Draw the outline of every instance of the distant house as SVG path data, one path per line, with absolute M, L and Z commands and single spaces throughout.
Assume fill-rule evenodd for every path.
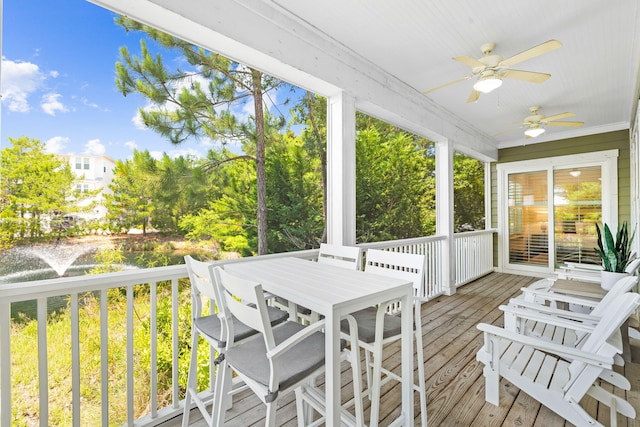
M 93 156 L 87 155 L 63 154 L 59 154 L 58 157 L 68 162 L 73 172 L 77 178 L 74 184 L 77 191 L 81 193 L 88 193 L 86 198 L 82 198 L 77 204 L 81 207 L 94 206 L 88 211 L 81 210 L 77 213 L 73 213 L 74 219 L 91 220 L 97 220 L 105 217 L 107 213 L 107 209 L 104 205 L 104 194 L 112 191 L 108 188 L 113 179 L 113 173 L 115 166 L 115 161 L 106 155 Z

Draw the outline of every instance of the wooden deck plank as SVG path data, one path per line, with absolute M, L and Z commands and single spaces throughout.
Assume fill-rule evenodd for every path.
M 482 374 L 483 364 L 475 361 L 475 354 L 483 343 L 483 337 L 475 326 L 480 322 L 503 326 L 503 314 L 497 307 L 520 293 L 520 289 L 534 282 L 536 278 L 498 273 L 493 273 L 459 288 L 453 296 L 441 296 L 422 305 L 424 356 L 429 426 L 461 426 L 494 426 L 569 427 L 573 426 L 505 380 L 500 381 L 500 406 L 495 406 L 484 401 L 484 378 Z M 233 427 L 264 426 L 265 407 L 248 390 L 235 398 L 233 408 L 226 413 L 227 425 Z M 632 384 L 631 392 L 615 391 L 625 397 L 640 413 L 640 341 L 632 340 L 632 361 L 621 368 Z M 390 382 L 383 387 L 381 395 L 381 426 L 387 425 L 400 411 L 400 387 L 396 382 Z M 277 415 L 277 425 L 291 427 L 297 425 L 294 396 L 288 395 L 281 398 Z M 386 347 L 384 366 L 399 372 L 400 351 L 398 342 Z M 591 414 L 598 415 L 605 425 L 609 425 L 609 411 L 592 399 L 584 401 Z M 350 399 L 352 395 L 351 372 L 347 364 L 343 362 L 343 400 Z M 618 426 L 640 427 L 640 419 L 630 420 L 618 416 Z M 190 426 L 195 427 L 204 427 L 198 411 L 192 411 Z M 419 425 L 419 400 L 415 393 L 415 425 Z M 162 425 L 166 427 L 180 426 L 181 416 Z M 365 400 L 365 420 L 369 419 L 369 401 Z M 324 383 L 321 377 L 318 384 Z

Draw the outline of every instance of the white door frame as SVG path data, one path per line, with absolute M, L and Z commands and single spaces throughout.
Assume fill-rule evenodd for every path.
M 498 266 L 499 271 L 518 274 L 527 273 L 534 275 L 546 276 L 554 273 L 555 252 L 553 194 L 553 170 L 560 169 L 596 166 L 601 166 L 602 186 L 602 220 L 615 229 L 618 222 L 618 160 L 619 150 L 610 150 L 513 162 L 497 164 L 497 170 L 498 227 L 499 233 L 498 253 L 499 257 Z M 547 185 L 549 209 L 549 226 L 547 231 L 549 246 L 549 260 L 546 266 L 519 265 L 509 264 L 508 251 L 509 238 L 508 215 L 508 175 L 515 173 L 532 172 L 534 171 L 547 171 L 548 177 Z

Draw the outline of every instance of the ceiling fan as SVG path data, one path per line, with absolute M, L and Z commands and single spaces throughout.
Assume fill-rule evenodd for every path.
M 478 59 L 473 58 L 465 55 L 453 57 L 453 59 L 466 65 L 472 69 L 472 74 L 424 91 L 422 92 L 426 94 L 459 82 L 473 78 L 477 78 L 467 102 L 477 101 L 481 93 L 488 93 L 501 86 L 503 77 L 537 83 L 542 83 L 552 75 L 543 73 L 510 69 L 512 66 L 524 61 L 560 48 L 562 44 L 556 40 L 550 40 L 504 60 L 502 56 L 492 53 L 496 43 L 488 43 L 480 46 L 484 56 Z
M 582 126 L 585 122 L 565 121 L 557 121 L 562 119 L 574 116 L 575 114 L 571 112 L 566 112 L 547 117 L 539 113 L 540 106 L 534 106 L 530 108 L 531 115 L 526 117 L 523 121 L 520 126 L 494 135 L 495 136 L 501 135 L 518 129 L 525 128 L 524 134 L 528 138 L 536 137 L 545 132 L 545 126 L 559 126 L 578 127 Z

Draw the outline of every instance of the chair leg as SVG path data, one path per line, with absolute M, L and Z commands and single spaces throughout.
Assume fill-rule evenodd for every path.
M 192 342 L 187 385 L 185 396 L 183 417 L 182 422 L 182 427 L 188 427 L 189 423 L 189 419 L 191 402 L 191 397 L 192 389 L 194 394 L 196 393 L 197 373 L 197 348 L 199 335 L 196 329 L 192 327 Z
M 218 370 L 215 381 L 212 411 L 211 413 L 212 417 L 212 426 L 219 426 L 224 425 L 224 419 L 225 419 L 227 396 L 231 390 L 231 383 L 226 381 L 225 378 L 231 376 L 231 370 L 226 361 L 222 360 L 218 366 Z
M 421 328 L 418 327 L 415 333 L 417 350 L 416 351 L 418 370 L 418 381 L 417 385 L 419 389 L 419 393 L 421 416 L 421 427 L 427 427 L 427 410 L 426 391 L 423 346 Z
M 275 427 L 276 416 L 277 402 L 277 398 L 275 401 L 265 404 L 267 405 L 267 409 L 265 419 L 265 427 Z

